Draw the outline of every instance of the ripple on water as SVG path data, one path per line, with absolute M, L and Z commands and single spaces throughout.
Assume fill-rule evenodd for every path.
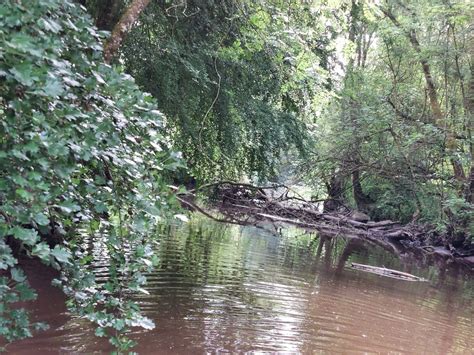
M 216 235 L 210 227 L 208 232 L 201 228 L 199 234 L 180 231 L 163 237 L 157 248 L 160 264 L 156 271 L 147 275 L 149 295 L 142 294 L 135 296 L 145 314 L 155 320 L 156 328 L 152 331 L 133 330 L 132 335 L 139 343 L 137 351 L 143 354 L 264 351 L 273 352 L 319 352 L 342 353 L 355 352 L 435 354 L 455 353 L 470 353 L 473 347 L 473 325 L 472 282 L 459 277 L 454 281 L 448 278 L 434 287 L 427 283 L 409 283 L 358 272 L 343 267 L 346 260 L 402 268 L 398 261 L 379 249 L 371 249 L 369 254 L 363 247 L 340 240 L 319 245 L 313 237 L 275 237 L 250 228 L 221 230 Z M 27 343 L 35 349 L 62 349 L 66 352 L 90 352 L 109 349 L 107 343 L 93 336 L 93 329 L 86 322 L 66 316 L 63 325 Z M 93 266 L 99 280 L 105 280 L 108 276 L 106 253 L 96 249 L 92 254 L 100 256 Z M 413 269 L 426 277 L 427 270 Z M 14 349 L 25 354 L 20 346 Z M 99 243 L 91 243 L 97 249 Z

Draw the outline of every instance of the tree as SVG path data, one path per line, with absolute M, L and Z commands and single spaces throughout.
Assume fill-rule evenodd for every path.
M 169 119 L 169 132 L 182 151 L 194 174 L 202 180 L 211 180 L 220 177 L 239 178 L 245 175 L 266 178 L 275 175 L 280 154 L 295 148 L 302 153 L 308 138 L 300 109 L 307 105 L 305 95 L 318 89 L 321 84 L 317 73 L 306 72 L 319 57 L 323 57 L 325 48 L 321 46 L 324 35 L 315 32 L 308 40 L 300 34 L 318 21 L 309 14 L 310 7 L 301 5 L 290 7 L 279 2 L 244 2 L 228 0 L 216 6 L 214 1 L 154 2 L 148 6 L 120 49 L 126 70 L 134 76 L 141 87 L 152 93 Z M 297 19 L 307 21 L 300 31 L 289 32 L 285 17 L 287 13 L 293 14 L 289 20 L 296 29 Z M 318 45 L 318 53 L 307 48 Z
M 331 72 L 338 96 L 337 100 L 330 100 L 317 122 L 324 129 L 319 133 L 312 175 L 315 184 L 326 183 L 330 191 L 339 196 L 329 195 L 332 200 L 336 198 L 371 213 L 374 218 L 398 218 L 408 221 L 421 215 L 422 220 L 437 223 L 439 228 L 446 228 L 453 234 L 468 236 L 472 213 L 470 179 L 467 173 L 472 170 L 472 115 L 469 108 L 467 90 L 471 69 L 472 54 L 467 50 L 470 24 L 468 13 L 472 12 L 472 6 L 462 2 L 433 1 L 429 2 L 396 1 L 377 4 L 353 2 L 340 10 L 345 11 L 347 31 L 340 34 L 345 38 L 345 52 L 340 51 L 339 56 L 346 55 L 343 80 L 338 72 Z
M 417 37 L 416 30 L 412 29 L 405 30 L 395 16 L 390 10 L 380 6 L 380 10 L 391 20 L 394 25 L 401 29 L 406 35 L 417 54 L 421 65 L 426 83 L 432 114 L 432 123 L 438 128 L 442 130 L 446 130 L 446 147 L 450 150 L 455 150 L 457 146 L 456 138 L 450 127 L 446 127 L 444 123 L 444 119 L 438 97 L 438 93 L 434 81 L 430 64 L 422 52 L 422 49 Z M 455 178 L 462 184 L 464 183 L 466 178 L 462 164 L 454 155 L 450 159 L 452 164 Z

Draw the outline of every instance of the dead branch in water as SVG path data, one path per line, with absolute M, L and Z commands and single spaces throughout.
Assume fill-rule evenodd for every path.
M 427 245 L 422 243 L 430 233 L 424 226 L 416 224 L 401 225 L 399 222 L 387 220 L 383 221 L 372 221 L 360 217 L 360 213 L 348 209 L 343 212 L 321 212 L 320 200 L 316 201 L 307 201 L 283 184 L 259 187 L 246 183 L 239 183 L 226 181 L 203 185 L 194 190 L 183 192 L 177 192 L 177 198 L 185 205 L 200 212 L 218 222 L 258 226 L 262 222 L 266 221 L 278 224 L 288 224 L 303 228 L 317 231 L 325 235 L 334 237 L 341 236 L 365 240 L 378 245 L 398 255 L 404 250 L 404 246 L 410 244 L 412 249 L 416 249 L 425 254 Z M 216 216 L 204 208 L 197 205 L 193 198 L 197 192 L 204 192 L 206 196 L 210 196 L 212 204 L 218 208 L 220 216 Z M 453 253 L 445 247 L 442 254 L 436 251 L 443 247 L 432 248 L 439 256 L 454 258 Z
M 369 273 L 371 273 L 386 277 L 394 278 L 399 280 L 410 281 L 418 281 L 425 282 L 429 280 L 407 273 L 396 270 L 383 267 L 378 267 L 369 265 L 354 263 L 354 262 L 350 264 L 352 268 L 358 270 Z

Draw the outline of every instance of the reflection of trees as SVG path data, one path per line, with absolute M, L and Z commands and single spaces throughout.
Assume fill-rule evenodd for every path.
M 463 297 L 462 293 L 466 294 L 467 285 L 461 281 L 459 268 L 445 263 L 431 267 L 427 274 L 436 281 L 433 288 L 425 285 L 400 285 L 402 289 L 391 288 L 390 291 L 403 297 L 414 297 L 414 294 L 406 293 L 408 288 L 426 302 L 421 304 L 422 309 L 414 309 L 420 315 L 420 319 L 427 317 L 427 322 L 445 322 L 443 327 L 439 331 L 438 347 L 441 353 L 454 353 L 466 348 L 465 344 L 458 344 L 463 335 L 473 331 L 467 328 L 459 314 L 467 313 L 471 318 L 473 310 L 472 303 L 469 297 Z M 403 264 L 391 256 L 372 247 L 368 249 L 366 245 L 359 240 L 350 239 L 345 241 L 338 240 L 321 234 L 319 238 L 315 238 L 311 246 L 317 248 L 313 258 L 319 266 L 318 274 L 315 282 L 321 283 L 325 274 L 325 279 L 340 280 L 333 285 L 333 292 L 338 293 L 340 281 L 345 284 L 352 275 L 345 274 L 344 269 L 352 257 L 359 261 L 365 260 L 368 264 L 390 266 L 409 272 L 415 273 L 420 272 L 416 260 Z M 447 315 L 446 319 L 439 320 L 438 318 L 445 314 Z M 419 329 L 418 334 L 424 334 L 423 329 Z M 321 270 L 326 273 L 321 275 Z
M 340 275 L 346 265 L 347 262 L 350 257 L 354 251 L 361 250 L 361 244 L 360 242 L 353 239 L 351 239 L 347 241 L 347 242 L 339 256 L 336 268 L 336 275 Z
M 287 351 L 308 353 L 320 348 L 329 352 L 342 353 L 356 346 L 368 346 L 359 335 L 363 332 L 374 338 L 384 335 L 383 344 L 374 340 L 375 351 L 391 348 L 424 353 L 466 353 L 472 329 L 474 284 L 462 270 L 446 264 L 440 264 L 422 272 L 434 282 L 430 284 L 405 283 L 349 270 L 344 266 L 352 261 L 401 269 L 406 268 L 400 261 L 381 249 L 366 246 L 357 240 L 347 240 L 319 235 L 303 234 L 297 230 L 283 231 L 283 236 L 276 237 L 251 228 L 228 227 L 224 225 L 192 220 L 189 224 L 179 228 L 166 226 L 160 231 L 161 237 L 157 252 L 160 262 L 158 270 L 148 276 L 151 295 L 140 296 L 141 305 L 148 315 L 156 320 L 156 331 L 140 334 L 142 344 L 149 347 L 139 353 L 150 353 L 152 349 L 168 349 L 172 346 L 184 353 L 194 346 L 197 353 L 212 351 L 218 347 L 235 352 L 253 350 L 257 344 L 263 349 L 280 350 L 286 347 Z M 55 332 L 55 343 L 67 342 L 70 349 L 87 352 L 100 344 L 91 342 L 93 331 L 76 320 L 69 320 L 59 333 Z M 42 314 L 48 315 L 55 301 L 51 289 L 46 287 L 37 304 Z M 98 257 L 93 266 L 100 271 L 107 261 L 101 244 L 90 243 L 90 253 Z M 64 320 L 51 318 L 51 325 Z M 41 290 L 42 285 L 32 285 Z
M 445 260 L 441 260 L 437 267 L 439 273 L 437 278 L 426 298 L 431 298 L 437 312 L 441 313 L 446 315 L 446 321 L 450 326 L 446 327 L 440 339 L 440 349 L 439 353 L 445 354 L 458 353 L 462 353 L 468 344 L 460 343 L 462 338 L 458 335 L 471 333 L 471 340 L 474 333 L 472 326 L 472 321 L 474 314 L 474 307 L 472 301 L 473 296 L 472 283 L 469 283 L 469 275 L 466 275 L 459 266 L 451 266 L 447 265 Z M 469 323 L 467 319 L 471 320 Z
M 224 349 L 252 349 L 253 344 L 269 344 L 274 336 L 280 337 L 282 347 L 287 339 L 298 339 L 299 343 L 313 344 L 314 338 L 318 336 L 315 327 L 324 326 L 328 330 L 336 332 L 327 322 L 332 316 L 331 310 L 354 323 L 344 328 L 339 321 L 340 331 L 358 332 L 362 328 L 375 335 L 384 327 L 400 327 L 389 331 L 392 346 L 400 338 L 404 350 L 409 349 L 409 339 L 403 339 L 403 329 L 409 329 L 417 339 L 429 337 L 429 331 L 433 331 L 437 338 L 429 348 L 449 353 L 463 348 L 459 341 L 468 330 L 458 317 L 465 311 L 459 308 L 460 293 L 446 294 L 446 280 L 452 281 L 454 275 L 449 272 L 439 275 L 439 284 L 434 288 L 424 284 L 395 284 L 390 280 L 373 275 L 362 274 L 346 269 L 345 265 L 353 261 L 401 269 L 405 267 L 395 258 L 379 248 L 368 249 L 361 241 L 302 234 L 284 234 L 278 238 L 250 228 L 221 228 L 207 222 L 192 224 L 176 231 L 162 239 L 159 248 L 162 269 L 180 276 L 176 283 L 184 283 L 180 293 L 174 298 L 175 289 L 158 291 L 166 297 L 165 307 L 178 309 L 178 317 L 192 319 L 192 322 L 177 323 L 189 328 L 183 330 L 210 350 L 217 344 Z M 363 320 L 360 324 L 355 320 L 359 311 L 364 315 L 364 304 L 377 311 L 367 314 L 368 320 Z M 393 307 L 386 307 L 387 302 L 403 310 L 400 318 Z M 429 322 L 440 325 L 436 332 L 430 328 Z M 437 278 L 436 271 L 431 271 L 432 277 Z M 309 335 L 309 338 L 300 337 L 300 333 Z M 377 320 L 378 324 L 371 324 L 371 320 Z M 473 309 L 465 302 L 466 309 Z

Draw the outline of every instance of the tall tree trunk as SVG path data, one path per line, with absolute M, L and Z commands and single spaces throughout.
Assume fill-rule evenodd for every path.
M 104 58 L 105 62 L 110 63 L 120 46 L 127 33 L 129 32 L 133 25 L 136 21 L 141 13 L 147 6 L 150 2 L 150 0 L 133 0 L 117 24 L 115 25 L 110 37 L 106 43 L 104 50 Z
M 436 87 L 431 73 L 431 69 L 427 59 L 421 56 L 421 47 L 414 30 L 412 30 L 408 33 L 408 37 L 413 47 L 417 53 L 420 57 L 420 63 L 422 67 L 426 84 L 428 91 L 429 100 L 431 109 L 433 113 L 433 120 L 436 125 L 441 125 L 443 120 L 443 116 L 439 102 Z
M 359 169 L 355 169 L 352 174 L 352 178 L 353 192 L 354 197 L 358 210 L 366 213 L 370 212 L 370 206 L 373 202 L 364 192 L 362 188 Z
M 459 52 L 458 41 L 456 35 L 454 23 L 449 23 L 449 29 L 451 30 L 455 52 L 454 58 L 455 60 L 457 74 L 463 100 L 463 105 L 467 123 L 466 128 L 466 133 L 469 144 L 470 163 L 469 174 L 466 184 L 465 196 L 467 201 L 474 204 L 474 143 L 472 139 L 472 134 L 474 122 L 474 37 L 472 36 L 468 39 L 467 44 L 466 52 L 470 54 L 469 59 L 469 66 L 471 69 L 471 76 L 466 88 L 466 87 L 463 75 L 461 71 L 461 67 L 459 57 Z
M 349 102 L 346 103 L 343 108 L 343 114 L 347 111 L 349 115 L 349 122 L 354 133 L 354 145 L 351 170 L 353 197 L 359 210 L 365 212 L 369 212 L 370 200 L 363 190 L 360 179 L 360 168 L 361 164 L 360 157 L 360 149 L 361 143 L 358 137 L 359 125 L 360 104 L 357 99 L 349 98 Z M 356 0 L 352 0 L 350 17 L 351 16 L 348 40 L 356 45 L 356 57 L 351 57 L 348 63 L 345 78 L 345 85 L 355 85 L 350 82 L 354 80 L 354 68 L 357 67 L 359 68 L 364 66 L 365 57 L 367 56 L 368 47 L 365 47 L 364 40 L 366 29 L 363 25 L 361 18 L 363 11 L 363 5 Z
M 328 199 L 324 203 L 323 207 L 325 212 L 335 211 L 339 209 L 344 206 L 344 190 L 343 181 L 340 175 L 340 172 L 334 172 L 331 177 L 329 183 L 327 183 Z
M 470 171 L 469 182 L 468 187 L 466 191 L 466 197 L 467 201 L 474 204 L 474 144 L 473 140 L 472 133 L 474 129 L 474 53 L 474 37 L 471 35 L 468 45 L 468 49 L 471 54 L 470 63 L 471 75 L 465 100 L 465 104 L 467 119 L 467 132 L 469 141 L 470 157 Z

